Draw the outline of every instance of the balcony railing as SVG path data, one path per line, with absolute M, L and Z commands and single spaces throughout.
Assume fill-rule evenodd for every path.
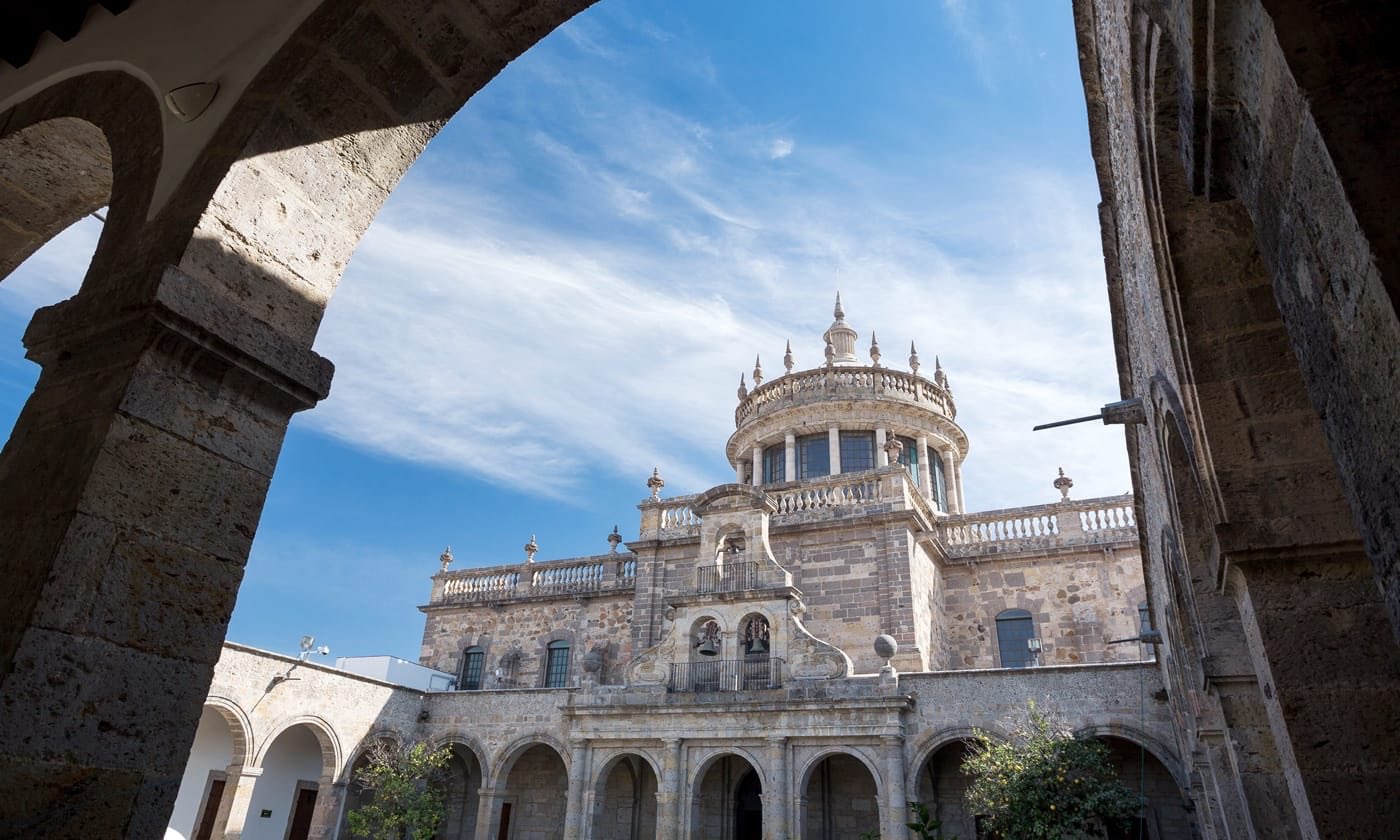
M 704 594 L 748 591 L 759 587 L 758 563 L 753 561 L 731 562 L 718 566 L 705 566 L 698 568 L 697 593 Z
M 742 659 L 703 661 L 672 664 L 668 689 L 672 692 L 685 692 L 704 693 L 769 689 L 782 687 L 783 660 L 777 657 L 759 656 L 748 656 Z
M 846 397 L 882 398 L 921 405 L 955 420 L 956 410 L 951 394 L 939 385 L 921 376 L 888 368 L 858 367 L 819 368 L 781 376 L 754 389 L 739 404 L 735 412 L 736 428 L 748 419 L 783 407 Z
M 1093 499 L 1065 501 L 1039 506 L 980 512 L 946 518 L 940 528 L 942 540 L 950 557 L 962 557 L 1088 544 L 1102 544 L 1134 539 L 1137 535 L 1132 495 Z
M 636 573 L 636 558 L 630 555 L 606 555 L 581 561 L 575 559 L 484 570 L 465 570 L 446 573 L 438 603 L 497 602 L 534 596 L 584 595 L 634 588 Z

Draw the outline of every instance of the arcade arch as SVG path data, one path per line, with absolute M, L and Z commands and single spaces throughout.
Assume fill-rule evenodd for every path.
M 688 837 L 692 840 L 760 840 L 763 835 L 763 779 L 757 764 L 746 757 L 732 751 L 709 756 L 699 767 L 691 787 L 691 802 Z
M 657 805 L 658 777 L 655 768 L 647 758 L 637 753 L 623 752 L 607 760 L 600 770 L 593 786 L 592 837 L 598 840 L 649 840 L 657 835 Z
M 798 834 L 804 840 L 857 840 L 873 826 L 880 825 L 879 790 L 875 771 L 864 758 L 844 751 L 835 751 L 820 757 L 808 765 L 800 783 L 802 805 L 800 809 L 801 825 Z

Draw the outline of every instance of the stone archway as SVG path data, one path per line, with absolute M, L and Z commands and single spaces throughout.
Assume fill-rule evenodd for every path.
M 1167 840 L 1194 836 L 1196 828 L 1188 798 L 1171 771 L 1147 746 L 1125 737 L 1100 735 L 1099 739 L 1108 745 L 1112 762 L 1121 783 L 1143 796 L 1144 807 L 1133 825 L 1125 832 L 1119 827 L 1110 827 L 1109 840 Z
M 490 836 L 535 837 L 545 840 L 563 837 L 566 819 L 566 806 L 569 786 L 567 766 L 559 751 L 547 743 L 533 742 L 517 751 L 498 783 L 496 795 L 500 803 L 494 810 L 489 830 Z
M 972 779 L 960 769 L 972 749 L 972 742 L 961 738 L 945 742 L 930 753 L 918 768 L 917 775 L 910 787 L 915 795 L 911 798 L 924 804 L 932 816 L 940 822 L 944 835 L 973 838 L 978 836 L 976 818 L 967 804 L 966 795 Z
M 334 744 L 327 731 L 313 721 L 299 721 L 282 728 L 261 750 L 257 762 L 260 773 L 256 780 L 241 825 L 232 818 L 227 829 L 231 833 L 241 830 L 240 837 L 246 840 L 308 840 L 314 827 L 327 811 L 327 803 L 337 798 L 332 785 L 338 765 Z
M 879 789 L 874 773 L 862 760 L 846 752 L 832 752 L 810 765 L 802 781 L 801 840 L 857 840 L 873 826 L 879 826 L 882 820 L 879 804 Z
M 451 753 L 446 770 L 446 808 L 444 818 L 437 835 L 442 840 L 469 839 L 475 837 L 477 816 L 479 807 L 479 792 L 485 781 L 482 765 L 475 751 L 470 747 L 459 742 L 454 742 L 449 745 Z
M 594 786 L 591 835 L 596 840 L 645 840 L 657 836 L 657 807 L 658 777 L 650 761 L 636 753 L 622 753 L 608 760 L 599 773 Z
M 747 759 L 735 753 L 724 753 L 707 759 L 696 774 L 691 793 L 691 810 L 688 836 L 694 840 L 759 840 L 762 836 L 762 801 L 763 781 L 757 767 Z

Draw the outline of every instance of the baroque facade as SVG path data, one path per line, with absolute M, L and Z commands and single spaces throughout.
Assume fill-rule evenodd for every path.
M 217 664 L 233 656 L 222 640 L 290 416 L 325 398 L 333 366 L 311 349 L 321 316 L 356 243 L 401 176 L 443 124 L 504 66 L 589 3 L 585 0 L 258 0 L 203 3 L 197 16 L 178 0 L 88 3 L 20 1 L 7 8 L 0 39 L 0 275 L 83 215 L 108 205 L 107 224 L 78 295 L 36 313 L 23 342 L 42 373 L 0 456 L 0 574 L 9 588 L 0 620 L 0 835 L 158 837 L 168 823 Z M 1099 174 L 1105 265 L 1123 398 L 1142 407 L 1125 415 L 1139 539 L 1177 753 L 1186 764 L 1198 831 L 1210 838 L 1384 837 L 1400 822 L 1400 734 L 1391 709 L 1400 681 L 1400 392 L 1394 386 L 1400 347 L 1400 206 L 1396 202 L 1400 65 L 1393 47 L 1399 6 L 1362 0 L 1074 0 L 1073 9 L 1093 154 Z M 252 744 L 273 734 L 246 696 Z
M 1073 728 L 1107 739 L 1128 785 L 1145 793 L 1144 838 L 1190 837 L 1186 776 L 1175 750 L 1159 670 L 1138 635 L 1148 613 L 1131 496 L 1073 501 L 1069 477 L 1054 479 L 1060 500 L 1035 507 L 975 512 L 965 510 L 961 476 L 968 449 L 947 375 L 938 362 L 927 378 L 912 344 L 908 372 L 884 365 L 877 343 L 864 364 L 838 298 L 822 367 L 795 371 L 790 346 L 782 374 L 766 381 L 760 365 L 740 387 L 734 432 L 725 449 L 736 480 L 693 495 L 665 497 L 659 471 L 653 473 L 635 539 L 611 533 L 607 554 L 537 562 L 533 536 L 520 564 L 456 570 L 445 552 L 426 605 L 421 664 L 457 676 L 456 691 L 423 693 L 372 686 L 329 670 L 304 675 L 304 685 L 273 680 L 282 660 L 231 646 L 215 672 L 215 694 L 177 807 L 182 837 L 202 814 L 211 836 L 272 837 L 296 821 L 293 794 L 304 796 L 303 824 L 329 835 L 359 794 L 351 774 L 365 747 L 381 738 L 452 745 L 452 800 L 444 837 L 694 838 L 852 840 L 875 828 L 886 838 L 904 837 L 907 801 L 925 801 L 951 834 L 978 837 L 959 765 L 974 727 L 1000 734 L 1034 701 Z M 303 736 L 310 778 L 266 777 L 267 742 L 242 760 L 210 759 L 201 748 L 233 717 L 242 720 L 251 700 L 283 714 L 322 716 L 334 741 L 324 808 L 314 738 Z M 371 715 L 350 699 L 364 696 L 387 710 Z

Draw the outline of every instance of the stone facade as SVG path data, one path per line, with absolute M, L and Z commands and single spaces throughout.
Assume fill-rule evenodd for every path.
M 396 182 L 443 123 L 498 71 L 585 4 L 576 0 L 493 2 L 318 0 L 212 3 L 193 19 L 178 0 L 146 0 L 56 15 L 42 2 L 21 2 L 11 19 L 0 74 L 0 271 L 6 272 L 72 221 L 107 204 L 108 224 L 78 296 L 36 314 L 24 344 L 43 372 L 0 458 L 0 573 L 9 588 L 0 620 L 0 835 L 157 837 L 169 818 L 223 636 L 288 419 L 326 395 L 332 367 L 310 349 L 321 314 L 357 241 Z M 1128 429 L 1137 530 L 1175 744 L 1202 837 L 1385 837 L 1394 830 L 1400 777 L 1400 735 L 1389 709 L 1400 683 L 1400 432 L 1400 392 L 1393 387 L 1400 336 L 1396 183 L 1400 81 L 1393 43 L 1395 4 L 1285 0 L 1076 0 L 1073 7 L 1099 185 L 1106 266 L 1122 393 L 1142 409 Z M 663 641 L 672 565 L 694 549 L 643 530 L 632 613 L 633 655 Z M 900 668 L 910 672 L 948 646 L 934 630 L 955 626 L 947 596 L 903 605 L 882 591 L 878 615 L 901 638 Z M 678 826 L 683 779 L 707 757 L 677 729 L 626 766 L 658 777 L 657 825 Z M 941 422 L 922 436 L 945 464 L 946 512 L 962 515 L 957 437 Z M 988 673 L 1089 680 L 1128 666 L 1080 665 L 1011 672 L 952 672 L 972 684 Z M 795 749 L 783 733 L 742 750 L 784 780 Z M 558 740 L 575 804 L 610 788 L 585 787 L 575 746 Z M 513 758 L 462 745 L 456 760 L 464 775 Z M 939 555 L 933 542 L 915 542 L 911 586 L 921 586 Z M 729 456 L 739 484 L 751 479 L 766 440 Z M 842 381 L 851 386 L 910 382 L 866 369 Z M 894 773 L 876 779 L 884 812 L 901 789 Z M 854 348 L 834 329 L 831 358 L 847 364 Z M 456 780 L 458 800 L 474 787 L 494 809 L 495 788 Z M 955 764 L 951 746 L 920 767 Z

